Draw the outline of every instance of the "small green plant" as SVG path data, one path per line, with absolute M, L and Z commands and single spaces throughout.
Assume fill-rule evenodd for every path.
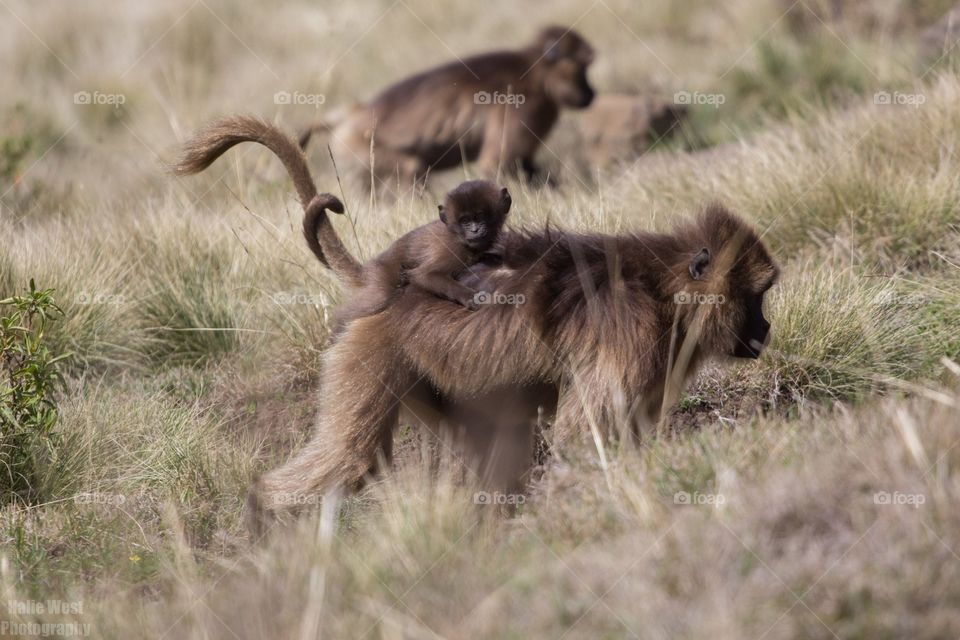
M 17 137 L 6 138 L 0 141 L 0 177 L 7 183 L 14 183 L 22 166 L 23 161 L 31 151 L 34 145 L 34 139 L 27 136 Z
M 698 395 L 689 395 L 682 397 L 678 404 L 679 411 L 694 411 L 701 408 L 709 406 L 709 402 L 704 398 Z
M 0 495 L 4 500 L 17 499 L 30 503 L 40 497 L 44 484 L 42 471 L 57 455 L 58 436 L 55 430 L 58 414 L 54 396 L 62 381 L 58 368 L 59 363 L 69 357 L 69 353 L 57 355 L 50 352 L 45 340 L 45 331 L 49 323 L 64 314 L 53 300 L 51 289 L 38 290 L 32 278 L 26 294 L 0 300 Z

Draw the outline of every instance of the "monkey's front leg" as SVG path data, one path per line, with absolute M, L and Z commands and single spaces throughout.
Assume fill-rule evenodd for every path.
M 504 121 L 507 116 L 503 106 L 489 109 L 488 114 L 484 127 L 483 139 L 477 161 L 480 173 L 490 179 L 499 179 L 501 173 L 511 176 L 516 175 L 519 166 L 517 162 L 518 157 L 514 150 L 516 142 L 511 137 L 513 133 L 510 123 Z

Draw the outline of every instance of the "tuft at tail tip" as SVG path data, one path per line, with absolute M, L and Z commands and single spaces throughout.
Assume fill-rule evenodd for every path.
M 345 210 L 343 203 L 335 195 L 328 193 L 322 193 L 316 195 L 308 205 L 308 209 L 318 207 L 332 211 L 338 214 L 343 214 Z

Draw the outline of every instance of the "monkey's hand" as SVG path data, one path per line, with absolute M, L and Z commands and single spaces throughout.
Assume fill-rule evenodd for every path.
M 470 296 L 465 296 L 458 300 L 459 303 L 466 308 L 471 311 L 475 311 L 479 309 L 479 304 L 475 294 L 471 292 Z

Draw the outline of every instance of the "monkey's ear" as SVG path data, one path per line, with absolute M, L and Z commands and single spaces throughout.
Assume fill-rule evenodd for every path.
M 510 208 L 512 203 L 512 199 L 509 193 L 507 188 L 503 187 L 501 191 L 500 197 L 501 201 L 501 206 L 504 213 L 508 212 Z
M 688 268 L 691 276 L 694 280 L 698 280 L 702 277 L 705 267 L 710 263 L 711 257 L 710 252 L 708 248 L 703 248 L 691 261 Z
M 443 204 L 439 204 L 438 207 L 439 214 L 439 218 L 445 225 L 447 221 L 446 213 Z

